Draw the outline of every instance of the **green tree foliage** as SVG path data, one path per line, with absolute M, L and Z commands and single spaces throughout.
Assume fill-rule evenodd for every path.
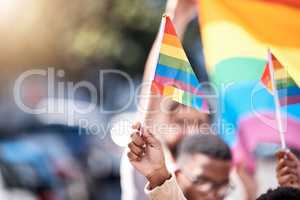
M 118 68 L 133 73 L 141 73 L 148 52 L 159 26 L 161 16 L 165 2 L 164 0 L 74 0 L 70 1 L 62 0 L 29 0 L 25 1 L 11 0 L 16 2 L 13 8 L 4 17 L 0 15 L 1 20 L 0 27 L 0 38 L 1 42 L 0 53 L 2 58 L 0 64 L 2 68 L 19 69 L 38 67 L 46 67 L 53 66 L 61 68 L 66 68 L 79 74 L 87 67 L 108 65 L 111 67 Z

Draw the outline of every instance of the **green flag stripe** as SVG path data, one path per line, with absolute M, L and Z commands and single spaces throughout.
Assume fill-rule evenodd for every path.
M 183 71 L 190 73 L 194 73 L 190 64 L 187 62 L 183 60 L 172 57 L 162 54 L 160 54 L 159 57 L 159 64 L 182 70 Z
M 289 87 L 297 86 L 297 85 L 294 80 L 290 77 L 287 79 L 282 79 L 276 80 L 276 83 L 277 89 L 281 89 Z

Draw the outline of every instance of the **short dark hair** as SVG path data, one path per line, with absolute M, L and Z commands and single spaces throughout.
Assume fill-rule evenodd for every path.
M 200 153 L 208 156 L 212 158 L 226 161 L 230 161 L 232 160 L 232 156 L 231 151 L 228 145 L 221 139 L 215 135 L 213 134 L 197 134 L 189 136 L 188 136 L 183 139 L 179 146 L 178 152 L 178 156 L 185 155 L 191 155 Z
M 272 190 L 268 190 L 268 192 L 260 196 L 257 200 L 300 200 L 300 190 L 295 188 L 289 187 L 279 187 L 276 189 Z

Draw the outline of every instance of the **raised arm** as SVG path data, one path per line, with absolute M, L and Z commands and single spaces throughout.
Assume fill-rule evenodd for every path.
M 134 132 L 131 137 L 132 139 L 128 146 L 129 148 L 128 157 L 130 161 L 134 168 L 147 178 L 148 182 L 145 190 L 150 199 L 155 200 L 163 200 L 167 199 L 178 200 L 185 200 L 184 196 L 176 181 L 175 176 L 168 172 L 166 165 L 163 151 L 162 146 L 159 140 L 151 133 L 143 128 L 139 122 L 133 126 Z

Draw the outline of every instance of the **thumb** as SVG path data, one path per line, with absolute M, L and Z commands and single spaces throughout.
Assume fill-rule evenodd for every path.
M 290 160 L 294 161 L 298 161 L 298 159 L 295 154 L 294 154 L 290 151 L 288 152 L 287 153 L 287 158 Z
M 276 154 L 277 161 L 278 160 L 279 160 L 285 157 L 286 153 L 287 152 L 283 150 L 279 150 Z
M 159 147 L 161 143 L 160 142 L 152 133 L 147 130 L 142 129 L 142 136 L 145 140 L 147 144 L 148 144 L 152 147 Z
M 132 127 L 134 129 L 139 130 L 141 127 L 141 122 L 137 122 L 133 124 Z

